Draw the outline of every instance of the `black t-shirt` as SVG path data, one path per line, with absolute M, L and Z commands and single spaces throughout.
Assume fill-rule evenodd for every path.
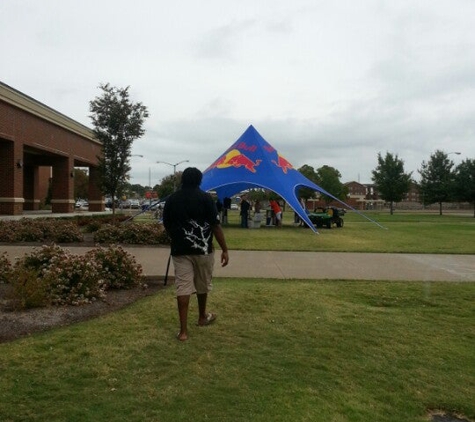
M 246 200 L 242 200 L 241 205 L 241 210 L 240 215 L 247 215 L 249 211 L 250 207 L 250 203 Z
M 216 206 L 211 196 L 198 188 L 183 188 L 170 196 L 166 201 L 163 216 L 163 222 L 166 230 L 171 239 L 171 254 L 175 256 L 180 255 L 205 255 L 211 253 L 213 248 L 213 235 L 212 226 L 219 223 L 219 215 L 217 211 Z

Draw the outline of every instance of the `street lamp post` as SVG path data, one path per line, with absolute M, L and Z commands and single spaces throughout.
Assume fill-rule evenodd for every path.
M 133 154 L 129 156 L 132 157 L 139 157 L 143 158 L 144 156 L 140 154 Z
M 174 178 L 173 183 L 173 190 L 175 193 L 176 189 L 176 167 L 180 164 L 187 162 L 189 162 L 189 160 L 184 160 L 174 164 L 162 161 L 158 161 L 155 163 L 161 163 L 166 164 L 173 167 L 173 174 Z

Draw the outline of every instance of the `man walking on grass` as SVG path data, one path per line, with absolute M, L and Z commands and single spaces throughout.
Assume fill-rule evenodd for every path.
M 202 180 L 202 172 L 196 168 L 188 168 L 183 171 L 181 188 L 167 199 L 163 214 L 163 223 L 166 230 L 171 239 L 171 253 L 175 270 L 175 279 L 178 310 L 180 322 L 180 331 L 177 335 L 177 340 L 184 341 L 188 339 L 187 322 L 190 296 L 196 292 L 199 312 L 197 325 L 202 326 L 210 325 L 216 318 L 216 314 L 206 311 L 207 297 L 212 288 L 212 280 L 214 261 L 213 236 L 215 237 L 221 249 L 221 265 L 226 266 L 229 260 L 228 251 L 224 235 L 220 223 L 219 215 L 215 203 L 210 195 L 199 188 Z

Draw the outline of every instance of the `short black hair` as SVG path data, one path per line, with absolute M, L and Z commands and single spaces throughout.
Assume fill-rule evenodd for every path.
M 202 177 L 202 173 L 199 169 L 192 167 L 188 167 L 183 171 L 181 179 L 182 187 L 198 187 L 201 185 Z

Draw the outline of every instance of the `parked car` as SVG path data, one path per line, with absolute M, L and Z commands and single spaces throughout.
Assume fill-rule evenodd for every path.
M 139 209 L 140 207 L 140 201 L 136 199 L 131 199 L 130 201 L 129 199 L 129 204 L 130 208 L 135 209 Z
M 75 204 L 75 208 L 79 209 L 84 208 L 88 208 L 89 204 L 88 205 L 88 201 L 80 199 L 78 199 Z

